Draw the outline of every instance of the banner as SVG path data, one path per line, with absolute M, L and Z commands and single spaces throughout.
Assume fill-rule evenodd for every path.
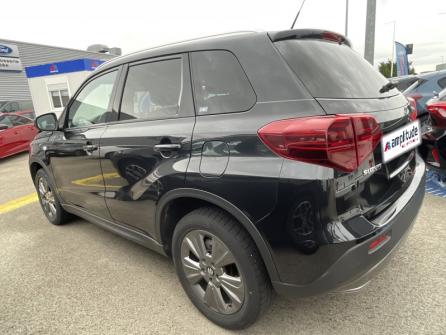
M 402 44 L 398 42 L 395 42 L 396 57 L 397 75 L 398 76 L 408 75 L 409 73 L 409 66 L 406 47 Z
M 17 45 L 7 44 L 0 42 L 0 71 L 22 71 L 22 66 L 21 61 L 19 57 L 19 53 Z

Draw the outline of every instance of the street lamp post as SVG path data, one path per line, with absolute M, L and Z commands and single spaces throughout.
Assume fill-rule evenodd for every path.
M 396 21 L 391 21 L 384 24 L 393 24 L 393 33 L 392 48 L 391 65 L 390 77 L 394 76 L 393 75 L 393 67 L 395 55 L 395 37 Z
M 345 23 L 345 35 L 347 38 L 348 32 L 348 20 L 349 4 L 349 0 L 346 0 L 346 6 Z

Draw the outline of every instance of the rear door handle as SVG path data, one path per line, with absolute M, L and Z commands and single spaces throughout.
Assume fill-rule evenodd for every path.
M 93 144 L 88 144 L 83 146 L 83 150 L 87 152 L 88 153 L 90 153 L 98 149 L 98 146 Z
M 154 146 L 154 151 L 158 152 L 169 151 L 175 151 L 181 149 L 181 144 L 158 144 Z

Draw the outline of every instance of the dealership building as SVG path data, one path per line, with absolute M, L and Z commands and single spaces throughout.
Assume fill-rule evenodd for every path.
M 103 62 L 116 56 L 113 52 L 119 54 L 121 49 L 115 48 L 109 49 L 101 44 L 90 47 L 91 51 L 78 50 L 9 40 L 0 39 L 0 112 L 4 111 L 8 112 L 19 110 L 24 106 L 31 109 L 33 104 L 36 115 L 52 111 L 57 113 L 61 111 L 70 97 L 76 90 L 88 74 Z

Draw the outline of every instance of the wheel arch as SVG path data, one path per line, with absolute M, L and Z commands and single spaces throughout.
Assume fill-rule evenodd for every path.
M 38 170 L 43 169 L 46 173 L 52 184 L 53 186 L 54 184 L 54 189 L 59 197 L 60 200 L 61 198 L 58 189 L 51 171 L 48 165 L 47 166 L 44 162 L 37 158 L 34 157 L 30 159 L 29 164 L 29 168 L 33 184 L 34 184 L 35 180 L 35 177 Z
M 155 221 L 155 225 L 156 239 L 161 242 L 164 246 L 166 254 L 170 255 L 170 241 L 165 238 L 170 239 L 177 222 L 182 216 L 195 209 L 203 206 L 210 205 L 220 208 L 226 212 L 240 223 L 252 238 L 259 251 L 271 280 L 272 281 L 280 280 L 272 256 L 269 246 L 255 225 L 243 212 L 230 202 L 214 194 L 201 190 L 189 188 L 183 188 L 170 191 L 163 196 L 158 203 Z M 169 207 L 179 201 L 183 203 L 187 209 L 183 214 L 180 210 L 178 215 L 171 220 L 169 218 Z

